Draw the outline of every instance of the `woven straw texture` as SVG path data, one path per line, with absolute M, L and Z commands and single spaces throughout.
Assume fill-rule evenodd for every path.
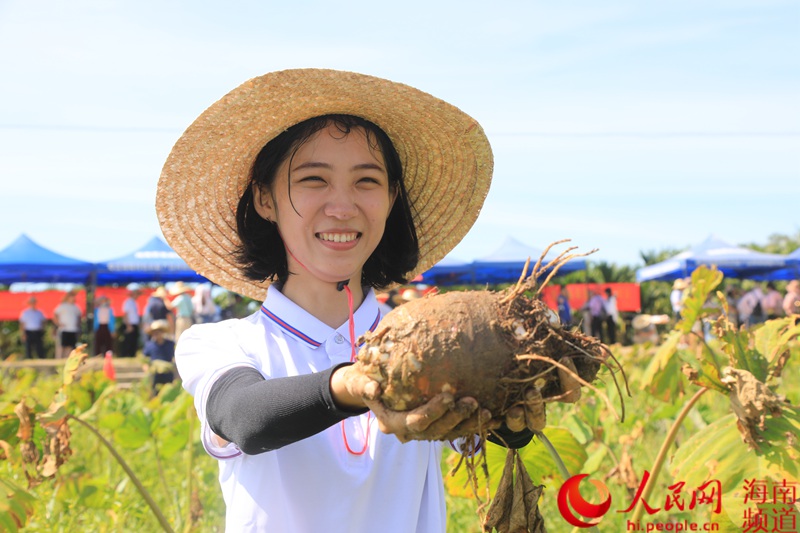
M 482 128 L 475 120 L 450 104 L 409 86 L 362 74 L 324 69 L 299 69 L 274 72 L 249 80 L 220 99 L 199 116 L 180 137 L 167 159 L 158 184 L 156 208 L 162 231 L 169 245 L 198 273 L 228 290 L 259 300 L 264 299 L 269 282 L 255 282 L 245 278 L 232 253 L 240 243 L 237 235 L 235 211 L 240 197 L 250 180 L 252 163 L 263 146 L 291 125 L 313 117 L 328 114 L 348 114 L 362 117 L 378 125 L 388 134 L 399 154 L 420 244 L 420 262 L 410 278 L 430 268 L 458 244 L 475 222 L 489 189 L 493 165 L 491 148 Z

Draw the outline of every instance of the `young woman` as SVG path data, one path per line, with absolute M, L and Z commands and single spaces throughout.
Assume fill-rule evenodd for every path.
M 220 462 L 220 482 L 227 507 L 227 531 L 333 532 L 386 531 L 444 532 L 446 519 L 440 461 L 443 436 L 456 427 L 470 433 L 482 424 L 496 429 L 508 445 L 522 446 L 530 440 L 522 408 L 513 410 L 506 421 L 495 420 L 473 400 L 443 393 L 411 412 L 392 412 L 381 405 L 379 384 L 353 370 L 358 336 L 377 327 L 381 317 L 374 291 L 400 285 L 439 261 L 466 234 L 477 216 L 488 189 L 492 168 L 491 148 L 479 124 L 458 109 L 414 88 L 374 77 L 338 71 L 307 69 L 271 73 L 243 84 L 208 109 L 186 131 L 169 156 L 159 183 L 157 210 L 165 237 L 194 270 L 230 291 L 265 300 L 259 311 L 248 318 L 191 326 L 177 343 L 176 362 L 185 388 L 194 395 L 205 449 Z

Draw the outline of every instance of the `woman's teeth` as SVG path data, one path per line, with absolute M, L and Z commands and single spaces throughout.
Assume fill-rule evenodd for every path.
M 353 241 L 357 238 L 358 234 L 356 233 L 320 233 L 319 236 L 321 240 L 340 243 Z

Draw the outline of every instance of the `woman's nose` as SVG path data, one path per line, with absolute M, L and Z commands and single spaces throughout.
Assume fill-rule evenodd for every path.
M 354 217 L 358 211 L 354 197 L 351 191 L 341 190 L 334 190 L 326 204 L 325 209 L 325 215 L 340 219 L 348 219 Z

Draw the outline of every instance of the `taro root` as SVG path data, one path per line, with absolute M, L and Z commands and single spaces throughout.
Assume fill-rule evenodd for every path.
M 540 258 L 527 280 L 524 271 L 518 283 L 503 291 L 463 291 L 438 294 L 405 303 L 388 313 L 375 331 L 364 336 L 357 363 L 363 372 L 381 384 L 383 403 L 392 410 L 409 410 L 421 405 L 440 392 L 450 392 L 456 398 L 472 396 L 496 418 L 502 418 L 510 407 L 522 404 L 524 394 L 532 389 L 546 401 L 575 401 L 580 395 L 580 387 L 594 381 L 601 364 L 605 364 L 610 352 L 598 339 L 561 327 L 555 314 L 539 297 L 541 289 L 566 261 L 578 255 L 568 255 L 572 247 L 544 266 Z M 542 408 L 542 420 L 527 422 L 530 429 L 541 430 L 544 424 Z M 546 272 L 550 273 L 537 291 L 537 279 Z

